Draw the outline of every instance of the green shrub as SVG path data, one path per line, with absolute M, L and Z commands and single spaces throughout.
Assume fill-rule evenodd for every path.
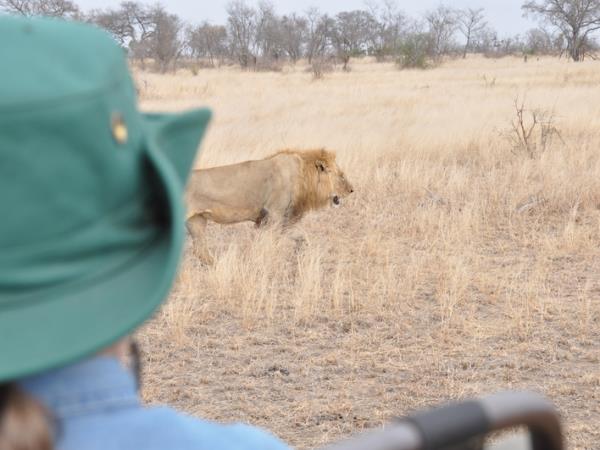
M 411 33 L 404 38 L 400 44 L 398 49 L 398 53 L 396 61 L 398 66 L 402 69 L 408 69 L 412 68 L 425 69 L 431 67 L 432 63 L 432 49 L 430 36 L 426 33 Z

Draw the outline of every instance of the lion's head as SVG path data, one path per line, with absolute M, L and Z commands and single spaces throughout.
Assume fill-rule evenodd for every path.
M 342 199 L 353 192 L 353 187 L 346 178 L 345 174 L 339 167 L 336 162 L 336 154 L 325 149 L 315 150 L 294 153 L 303 160 L 302 187 L 297 198 L 296 208 L 301 211 L 304 210 L 320 208 L 329 204 L 335 207 L 340 206 Z
M 319 192 L 327 195 L 327 199 L 333 207 L 340 207 L 343 198 L 353 192 L 353 187 L 346 178 L 344 172 L 340 169 L 335 160 L 335 153 L 322 150 L 322 157 L 314 161 L 318 172 L 318 183 L 323 184 L 324 189 L 318 189 Z

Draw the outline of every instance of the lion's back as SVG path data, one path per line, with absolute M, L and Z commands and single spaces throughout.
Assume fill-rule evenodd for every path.
M 298 164 L 289 157 L 282 157 L 275 157 L 194 171 L 190 177 L 186 196 L 190 207 L 197 213 L 204 209 L 225 208 L 244 210 L 252 210 L 266 208 L 270 213 L 283 214 L 296 188 L 298 176 Z

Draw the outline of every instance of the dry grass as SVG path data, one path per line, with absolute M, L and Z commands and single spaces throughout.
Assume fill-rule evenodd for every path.
M 478 58 L 448 63 L 432 71 L 397 71 L 392 65 L 355 62 L 350 73 L 333 73 L 315 82 L 302 66 L 277 73 L 243 73 L 230 69 L 200 71 L 198 76 L 137 74 L 144 109 L 173 111 L 205 104 L 216 113 L 197 166 L 202 167 L 261 157 L 283 147 L 307 148 L 325 146 L 338 152 L 338 161 L 357 191 L 342 208 L 311 214 L 290 232 L 258 231 L 248 224 L 225 227 L 209 225 L 208 239 L 217 264 L 207 269 L 187 255 L 169 302 L 140 334 L 146 353 L 145 398 L 150 402 L 168 402 L 195 415 L 227 421 L 241 420 L 269 428 L 298 448 L 310 448 L 366 428 L 379 426 L 393 416 L 437 402 L 504 389 L 532 389 L 550 396 L 563 414 L 571 449 L 593 449 L 600 440 L 600 254 L 600 73 L 597 61 L 577 64 L 549 59 L 524 63 L 519 59 L 488 60 Z M 526 98 L 526 107 L 554 111 L 554 123 L 561 136 L 534 158 L 514 153 L 506 133 L 515 117 L 514 100 Z

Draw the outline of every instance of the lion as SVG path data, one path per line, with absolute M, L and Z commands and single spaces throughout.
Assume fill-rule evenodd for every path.
M 268 223 L 279 223 L 285 228 L 299 221 L 308 211 L 322 208 L 328 205 L 339 207 L 343 198 L 353 192 L 353 188 L 346 178 L 342 170 L 337 166 L 335 153 L 324 149 L 303 151 L 295 150 L 282 150 L 264 159 L 247 161 L 231 165 L 195 170 L 191 173 L 186 192 L 187 213 L 186 224 L 191 237 L 196 254 L 200 259 L 208 263 L 213 262 L 202 237 L 208 220 L 221 224 L 231 224 L 247 221 L 254 222 L 257 227 L 264 226 Z M 202 241 L 200 246 L 197 241 L 199 237 Z

